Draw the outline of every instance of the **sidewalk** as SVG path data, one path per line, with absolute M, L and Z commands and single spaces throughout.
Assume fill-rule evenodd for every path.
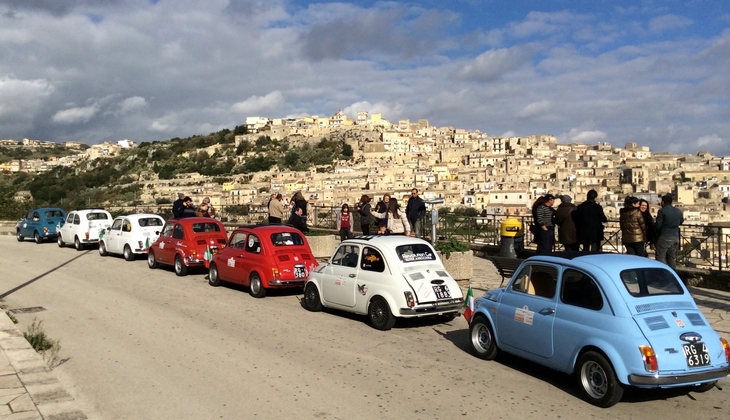
M 41 419 L 46 420 L 83 420 L 87 419 L 86 415 L 78 408 L 76 402 L 65 390 L 42 358 L 30 345 L 7 315 L 0 313 L 0 419 L 11 420 Z

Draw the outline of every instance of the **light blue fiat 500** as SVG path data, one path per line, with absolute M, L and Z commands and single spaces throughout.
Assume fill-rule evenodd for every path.
M 470 324 L 470 343 L 475 354 L 482 359 L 493 359 L 501 350 L 562 372 L 575 373 L 583 399 L 599 407 L 609 407 L 619 402 L 626 386 L 653 388 L 688 386 L 697 391 L 708 391 L 721 379 L 730 374 L 730 345 L 712 328 L 675 272 L 663 264 L 646 258 L 616 254 L 566 254 L 533 257 L 524 261 L 505 288 L 491 290 L 476 300 Z

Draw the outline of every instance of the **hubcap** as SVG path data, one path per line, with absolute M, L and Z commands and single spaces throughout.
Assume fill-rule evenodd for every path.
M 474 330 L 473 341 L 475 345 L 479 348 L 485 351 L 489 348 L 491 341 L 491 335 L 488 329 L 485 325 L 481 324 Z
M 260 284 L 259 279 L 255 277 L 251 279 L 251 283 L 250 286 L 252 290 L 254 293 L 258 293 L 259 292 Z
M 177 258 L 175 262 L 175 268 L 178 273 L 180 272 L 182 268 L 182 264 L 179 258 Z
M 582 378 L 583 386 L 590 395 L 595 398 L 601 398 L 606 395 L 608 383 L 605 372 L 599 364 L 591 361 L 584 364 Z
M 377 301 L 378 302 L 373 303 L 373 307 L 371 311 L 371 315 L 373 319 L 377 324 L 381 324 L 384 322 L 385 314 L 385 310 L 381 302 Z

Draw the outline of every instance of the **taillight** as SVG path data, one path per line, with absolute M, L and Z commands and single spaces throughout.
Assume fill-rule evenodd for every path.
M 47 227 L 44 227 L 44 233 L 47 234 L 48 232 L 49 231 Z
M 639 346 L 640 352 L 641 352 L 645 369 L 648 372 L 656 372 L 658 369 L 658 364 L 655 352 L 651 346 Z
M 725 338 L 720 338 L 721 343 L 723 347 L 725 353 L 726 359 L 727 362 L 730 363 L 730 345 L 727 340 L 723 339 Z
M 415 301 L 412 292 L 408 291 L 404 292 L 404 293 L 408 308 L 409 307 L 414 307 L 415 305 Z
M 278 268 L 272 268 L 272 272 L 273 280 L 277 280 L 278 278 L 279 272 Z
M 88 241 L 89 237 L 89 232 L 87 232 L 89 231 L 85 232 L 85 237 Z

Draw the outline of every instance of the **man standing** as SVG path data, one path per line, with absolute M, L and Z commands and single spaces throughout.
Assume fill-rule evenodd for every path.
M 577 209 L 573 213 L 574 223 L 577 228 L 578 239 L 582 246 L 582 251 L 587 252 L 598 252 L 600 249 L 600 241 L 603 239 L 604 231 L 603 223 L 608 222 L 601 205 L 595 202 L 598 195 L 596 191 L 592 189 L 587 194 L 587 198 L 584 202 L 577 206 Z
M 414 232 L 416 237 L 421 238 L 421 223 L 426 211 L 425 203 L 418 195 L 418 189 L 413 188 L 406 207 L 406 215 L 410 225 L 411 231 Z
M 295 207 L 293 212 L 290 216 L 288 220 L 287 225 L 291 226 L 299 230 L 303 233 L 305 233 L 309 231 L 308 227 L 302 218 L 302 207 Z
M 182 193 L 178 193 L 178 198 L 177 200 L 173 202 L 172 210 L 173 218 L 179 218 L 184 208 L 184 200 L 183 202 L 184 194 Z
M 572 214 L 577 208 L 572 202 L 571 196 L 566 195 L 562 195 L 558 197 L 561 201 L 561 203 L 555 213 L 555 224 L 559 226 L 558 237 L 559 243 L 561 243 L 566 251 L 578 251 L 579 249 L 576 227 L 573 220 Z
M 655 225 L 658 238 L 656 245 L 656 260 L 669 265 L 672 269 L 676 269 L 676 251 L 679 244 L 679 227 L 684 221 L 682 211 L 672 205 L 672 198 L 671 194 L 667 194 L 662 197 L 662 208 L 658 211 Z

